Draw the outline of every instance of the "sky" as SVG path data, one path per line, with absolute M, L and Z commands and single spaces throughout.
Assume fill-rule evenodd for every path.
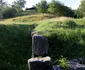
M 78 8 L 80 4 L 80 0 L 57 0 L 59 1 L 65 5 L 72 8 L 73 9 L 77 9 Z M 26 8 L 30 8 L 31 7 L 37 3 L 38 3 L 42 0 L 26 0 L 26 2 L 27 2 L 25 6 Z M 15 0 L 3 0 L 9 3 L 9 4 L 13 4 L 11 3 Z M 49 3 L 51 0 L 45 0 Z

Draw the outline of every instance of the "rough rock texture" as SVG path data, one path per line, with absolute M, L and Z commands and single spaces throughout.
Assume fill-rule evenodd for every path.
M 81 64 L 77 63 L 79 62 L 72 62 L 74 61 L 68 63 L 70 66 L 69 70 L 85 70 L 85 65 Z M 53 68 L 53 70 L 63 70 L 65 69 L 61 69 L 59 65 L 54 65 Z
M 49 46 L 47 38 L 41 35 L 35 34 L 32 36 L 32 54 L 33 58 L 35 56 L 44 56 L 48 54 L 48 48 Z
M 52 70 L 52 62 L 50 57 L 43 57 L 45 58 L 35 57 L 37 58 L 32 58 L 28 60 L 29 70 Z
M 77 63 L 78 62 L 69 62 L 70 68 L 70 70 L 85 70 L 85 65 Z

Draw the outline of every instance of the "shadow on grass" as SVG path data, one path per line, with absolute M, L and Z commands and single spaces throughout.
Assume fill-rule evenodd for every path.
M 31 56 L 31 37 L 30 33 L 34 26 L 32 25 L 24 25 L 18 24 L 16 25 L 0 25 L 0 70 L 28 70 L 27 61 Z

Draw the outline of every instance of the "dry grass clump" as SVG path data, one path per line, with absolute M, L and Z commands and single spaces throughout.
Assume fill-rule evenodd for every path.
M 40 21 L 46 19 L 53 18 L 54 16 L 55 15 L 47 14 L 34 14 L 36 15 L 31 15 L 19 17 L 13 18 L 12 19 L 8 19 L 7 21 L 14 22 L 29 22 Z

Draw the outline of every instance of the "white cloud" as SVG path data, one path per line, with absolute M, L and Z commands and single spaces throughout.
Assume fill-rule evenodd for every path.
M 74 0 L 76 1 L 74 5 L 73 4 L 72 9 L 77 9 L 81 3 L 80 4 L 80 0 Z
M 72 8 L 73 9 L 77 9 L 79 7 L 80 3 L 81 0 L 58 0 L 61 2 L 65 5 Z

